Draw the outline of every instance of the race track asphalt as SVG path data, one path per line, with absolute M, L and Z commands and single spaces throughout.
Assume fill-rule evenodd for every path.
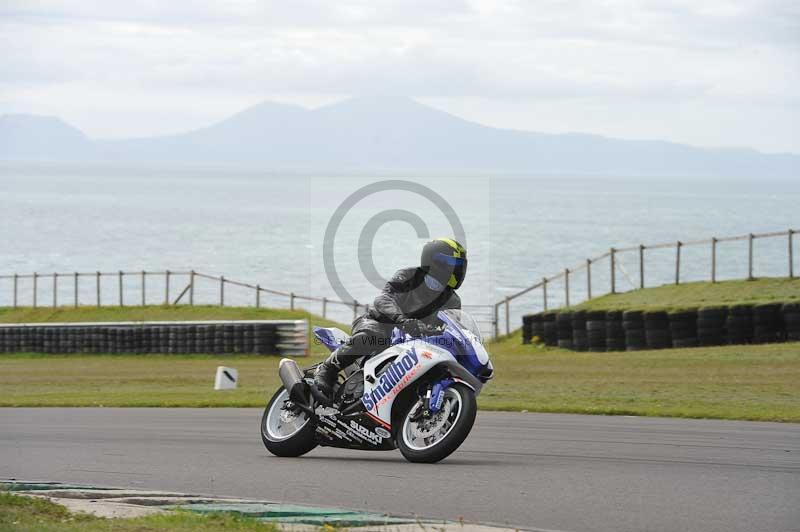
M 263 449 L 259 434 L 260 410 L 251 409 L 116 409 L 23 408 L 0 410 L 0 479 L 43 480 L 242 497 L 319 505 L 331 505 L 392 513 L 510 525 L 523 528 L 571 531 L 800 531 L 800 424 L 510 413 L 479 413 L 473 432 L 459 451 L 438 465 L 408 464 L 398 452 L 363 452 L 318 448 L 302 459 L 274 458 Z

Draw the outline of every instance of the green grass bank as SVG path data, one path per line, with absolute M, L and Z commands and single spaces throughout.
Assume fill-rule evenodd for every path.
M 761 278 L 763 279 L 724 281 L 715 283 L 707 282 L 695 282 L 641 289 L 599 297 L 574 306 L 569 310 L 678 310 L 722 305 L 727 306 L 741 304 L 783 303 L 800 301 L 800 278 Z

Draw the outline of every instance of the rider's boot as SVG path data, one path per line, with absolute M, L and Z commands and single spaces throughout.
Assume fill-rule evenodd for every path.
M 334 386 L 336 383 L 340 369 L 336 359 L 335 353 L 332 353 L 329 358 L 322 362 L 317 368 L 314 375 L 314 382 L 317 389 L 324 395 L 330 399 L 332 399 Z

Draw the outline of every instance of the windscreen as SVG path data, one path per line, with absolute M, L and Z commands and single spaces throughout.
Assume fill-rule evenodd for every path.
M 481 332 L 476 322 L 469 313 L 458 309 L 449 309 L 444 311 L 443 311 L 450 319 L 457 323 L 463 328 L 469 331 L 476 336 L 479 342 L 483 342 Z

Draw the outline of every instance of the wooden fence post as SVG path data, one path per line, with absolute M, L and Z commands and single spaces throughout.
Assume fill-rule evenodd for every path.
M 717 241 L 718 241 L 716 237 L 712 237 L 712 244 L 711 267 L 711 282 L 716 284 L 716 269 L 717 247 Z
M 327 302 L 328 302 L 326 297 L 323 297 L 322 300 L 322 317 L 325 318 L 326 318 L 327 306 Z
M 789 268 L 789 277 L 792 278 L 794 277 L 793 258 L 793 235 L 794 231 L 791 229 L 789 229 L 788 236 L 788 246 Z
M 256 287 L 256 308 L 260 308 L 260 296 L 261 288 L 259 284 L 257 284 Z
M 504 307 L 505 313 L 505 323 L 506 334 L 507 336 L 510 332 L 510 311 L 509 313 L 510 306 L 509 301 L 510 301 L 508 296 L 506 296 L 504 303 L 505 309 Z
M 17 308 L 18 304 L 18 275 L 19 274 L 15 273 L 13 279 L 13 308 Z
M 547 311 L 548 307 L 547 298 L 547 285 L 548 281 L 546 277 L 544 278 L 543 279 L 543 311 Z
M 587 299 L 592 299 L 592 291 L 591 270 L 592 260 L 587 258 L 586 260 L 587 270 Z
M 58 274 L 54 272 L 53 277 L 53 287 L 52 306 L 53 308 L 57 307 L 57 302 L 58 280 Z
M 290 292 L 290 310 L 294 310 L 295 306 L 295 296 L 294 292 Z
M 616 250 L 612 247 L 610 250 L 610 275 L 611 273 L 610 282 L 610 286 L 612 294 L 616 293 L 615 260 L 615 256 Z
M 494 336 L 496 339 L 499 335 L 499 307 L 500 303 L 495 303 L 494 306 L 493 320 Z
M 165 305 L 169 305 L 170 283 L 170 277 L 171 273 L 168 269 L 165 272 Z
M 124 306 L 123 289 L 123 279 L 124 273 L 123 271 L 119 271 L 118 277 L 119 299 L 119 305 L 120 307 Z
M 141 273 L 141 304 L 142 306 L 146 306 L 146 272 L 143 270 Z
M 754 235 L 750 232 L 748 240 L 748 280 L 753 280 L 753 245 Z
M 639 249 L 639 259 L 640 281 L 640 289 L 643 289 L 645 286 L 644 258 L 645 246 L 640 244 Z
M 570 307 L 570 292 L 569 277 L 570 271 L 567 267 L 564 272 L 565 276 L 565 299 L 566 307 Z
M 79 279 L 79 273 L 75 271 L 74 276 L 74 306 L 76 309 L 79 305 L 78 287 Z
M 682 242 L 678 241 L 676 245 L 676 257 L 675 280 L 676 285 L 680 284 L 680 265 Z
M 189 296 L 189 301 L 190 307 L 194 305 L 195 278 L 195 271 L 191 269 L 190 273 Z
M 225 280 L 224 276 L 220 276 L 220 306 L 224 308 L 224 296 L 225 284 Z
M 38 274 L 34 271 L 33 278 L 33 308 L 37 308 L 37 303 L 38 281 Z
M 98 270 L 96 273 L 96 306 L 99 307 L 101 306 L 101 274 Z

